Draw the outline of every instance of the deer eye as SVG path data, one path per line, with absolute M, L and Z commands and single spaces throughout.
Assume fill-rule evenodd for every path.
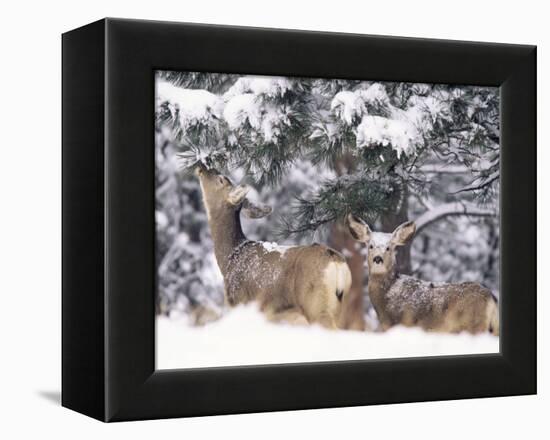
M 386 251 L 389 251 L 391 249 L 388 247 L 386 247 Z
M 222 185 L 225 185 L 225 178 L 222 176 L 218 176 L 218 183 Z
M 374 247 L 371 243 L 369 246 L 369 249 L 373 249 Z

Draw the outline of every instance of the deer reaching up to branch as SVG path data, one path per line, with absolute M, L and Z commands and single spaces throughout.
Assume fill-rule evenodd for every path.
M 216 171 L 199 164 L 196 173 L 199 177 L 218 265 L 224 278 L 225 300 L 231 306 L 256 300 L 263 311 L 271 321 L 282 321 L 299 324 L 318 323 L 328 328 L 336 328 L 339 321 L 343 297 L 348 294 L 351 284 L 351 274 L 343 256 L 330 248 L 317 244 L 306 246 L 283 247 L 272 243 L 249 241 L 242 231 L 240 218 L 241 212 L 251 218 L 259 218 L 271 213 L 271 207 L 254 205 L 246 198 L 248 187 L 241 185 L 235 186 L 229 179 Z
M 446 332 L 459 332 L 466 331 L 472 333 L 490 332 L 499 335 L 499 324 L 498 305 L 490 290 L 476 283 L 468 282 L 456 284 L 426 282 L 412 277 L 399 275 L 396 270 L 396 247 L 406 245 L 413 237 L 416 229 L 415 223 L 410 221 L 398 226 L 393 233 L 372 232 L 367 224 L 350 214 L 347 219 L 351 235 L 358 241 L 368 245 L 368 294 L 377 313 L 381 326 L 384 330 L 394 325 L 419 326 L 426 330 Z

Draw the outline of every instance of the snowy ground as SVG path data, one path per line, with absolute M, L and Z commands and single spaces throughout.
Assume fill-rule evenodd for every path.
M 340 331 L 329 331 L 317 326 L 301 327 L 268 323 L 253 306 L 242 306 L 231 311 L 220 320 L 202 327 L 191 327 L 184 319 L 157 318 L 157 369 L 169 369 L 249 365 L 369 359 L 489 353 L 499 353 L 499 338 L 487 334 L 475 336 L 466 334 L 450 335 L 427 333 L 421 330 L 401 327 L 383 333 Z

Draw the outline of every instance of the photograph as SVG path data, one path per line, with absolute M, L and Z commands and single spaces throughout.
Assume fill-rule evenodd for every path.
M 155 75 L 155 151 L 156 297 L 156 369 L 170 369 L 499 353 L 499 249 L 500 105 L 499 88 L 467 85 L 394 82 L 358 79 L 309 78 L 156 70 Z

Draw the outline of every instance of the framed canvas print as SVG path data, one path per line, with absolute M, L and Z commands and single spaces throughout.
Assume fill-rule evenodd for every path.
M 111 19 L 106 19 L 63 34 L 63 405 L 101 420 L 110 421 L 526 394 L 536 393 L 535 177 L 536 163 L 536 48 L 532 46 L 415 39 Z

